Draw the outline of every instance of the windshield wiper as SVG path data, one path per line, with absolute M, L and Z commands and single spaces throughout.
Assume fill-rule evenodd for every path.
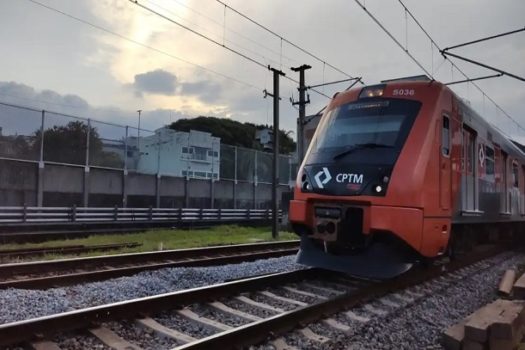
M 339 153 L 332 158 L 336 160 L 354 152 L 355 151 L 360 149 L 375 148 L 393 148 L 393 146 L 385 144 L 375 143 L 359 143 L 361 144 L 356 144 L 351 146 L 347 149 Z

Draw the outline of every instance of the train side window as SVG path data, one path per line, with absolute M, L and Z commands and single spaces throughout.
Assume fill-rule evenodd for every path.
M 446 156 L 450 155 L 450 126 L 449 119 L 448 117 L 444 115 L 443 117 L 442 134 L 442 154 Z
M 494 149 L 488 146 L 485 146 L 485 174 L 491 176 L 493 176 L 495 172 L 495 154 Z
M 517 188 L 519 187 L 519 171 L 518 166 L 517 164 L 513 162 L 512 165 L 512 166 L 513 186 Z

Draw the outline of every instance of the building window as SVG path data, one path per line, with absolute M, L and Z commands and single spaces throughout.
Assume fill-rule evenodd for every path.
M 207 160 L 207 149 L 202 147 L 193 147 L 194 151 L 194 159 L 199 160 Z
M 450 130 L 449 119 L 447 116 L 443 116 L 442 138 L 442 154 L 446 156 L 449 156 L 450 152 Z
M 204 172 L 195 171 L 194 173 L 195 177 L 207 178 L 206 177 L 206 173 Z
M 211 157 L 218 158 L 218 152 L 216 151 L 208 150 L 208 157 Z
M 188 148 L 189 147 L 182 147 L 182 153 L 185 154 L 189 153 Z

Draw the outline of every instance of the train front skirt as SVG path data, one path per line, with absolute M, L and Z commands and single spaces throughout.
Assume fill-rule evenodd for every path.
M 342 272 L 361 277 L 380 279 L 387 279 L 395 277 L 407 271 L 413 266 L 413 262 L 407 262 L 407 260 L 392 248 L 383 243 L 375 243 L 362 253 L 354 255 L 334 255 L 326 252 L 316 247 L 309 238 L 302 236 L 301 238 L 300 249 L 297 256 L 297 263 L 309 266 L 317 267 Z

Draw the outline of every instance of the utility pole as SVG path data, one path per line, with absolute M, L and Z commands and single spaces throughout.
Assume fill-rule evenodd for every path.
M 139 154 L 140 156 L 140 132 L 141 114 L 142 110 L 140 108 L 138 111 L 137 109 L 138 115 L 138 120 L 137 137 L 137 146 Z
M 265 91 L 265 95 L 273 96 L 273 155 L 272 178 L 272 238 L 278 238 L 278 208 L 277 187 L 279 183 L 279 99 L 280 101 L 279 92 L 279 77 L 286 75 L 281 71 L 269 66 L 267 68 L 273 72 L 273 95 Z
M 299 117 L 297 121 L 297 155 L 298 165 L 301 165 L 305 153 L 304 146 L 304 129 L 306 110 L 306 104 L 310 103 L 309 96 L 306 100 L 306 92 L 307 88 L 305 85 L 305 70 L 310 69 L 312 66 L 304 64 L 298 67 L 292 67 L 291 70 L 300 73 L 299 86 L 298 90 L 299 92 L 299 101 L 297 102 L 292 101 L 292 105 L 299 105 Z

